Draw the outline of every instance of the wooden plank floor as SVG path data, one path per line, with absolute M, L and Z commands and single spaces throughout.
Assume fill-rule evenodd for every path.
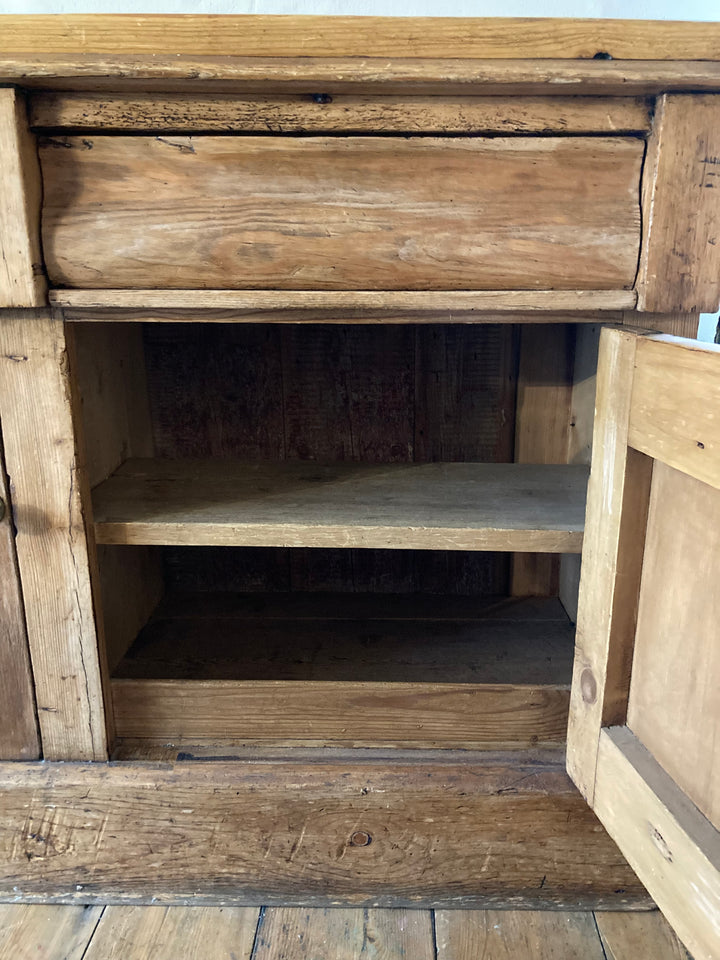
M 659 913 L 586 913 L 511 911 L 262 908 L 41 906 L 43 905 L 0 905 L 0 960 L 179 960 L 375 960 L 527 960 L 691 960 Z

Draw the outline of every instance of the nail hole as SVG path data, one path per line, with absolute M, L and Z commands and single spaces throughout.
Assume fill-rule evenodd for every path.
M 353 846 L 367 846 L 371 843 L 372 839 L 371 835 L 364 831 L 355 831 L 350 838 L 350 844 Z
M 613 59 L 612 55 L 608 52 L 604 51 L 599 51 L 594 54 L 593 59 L 596 60 L 611 60 Z
M 326 93 L 316 93 L 312 95 L 312 99 L 315 103 L 320 104 L 327 104 L 331 103 L 333 99 L 332 96 Z

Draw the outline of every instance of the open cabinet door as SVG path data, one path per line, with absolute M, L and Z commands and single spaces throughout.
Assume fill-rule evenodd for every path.
M 568 740 L 568 772 L 696 960 L 720 958 L 720 452 L 720 348 L 668 336 L 645 336 L 607 328 L 601 338 L 592 467 L 590 476 Z

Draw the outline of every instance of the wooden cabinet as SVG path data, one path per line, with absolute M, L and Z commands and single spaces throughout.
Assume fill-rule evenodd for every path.
M 575 25 L 561 56 L 552 45 L 569 24 L 539 21 L 522 44 L 505 21 L 438 22 L 401 21 L 415 36 L 407 57 L 366 58 L 390 24 L 368 20 L 350 44 L 342 17 L 314 53 L 309 20 L 245 18 L 239 47 L 235 19 L 164 18 L 174 56 L 141 45 L 130 17 L 110 54 L 92 19 L 33 20 L 46 46 L 33 58 L 22 43 L 23 18 L 6 18 L 10 48 L 0 70 L 0 148 L 3 152 L 0 404 L 22 594 L 44 764 L 1 765 L 0 896 L 56 901 L 452 904 L 646 907 L 653 895 L 698 957 L 714 955 L 718 906 L 715 622 L 718 353 L 691 341 L 700 310 L 716 309 L 720 294 L 719 193 L 714 190 L 720 111 L 720 58 L 684 59 L 718 33 L 714 26 L 648 24 L 629 50 L 613 22 Z M 16 698 L 33 720 L 31 691 Z

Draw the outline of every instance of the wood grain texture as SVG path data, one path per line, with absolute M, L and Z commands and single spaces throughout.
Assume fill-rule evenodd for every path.
M 667 94 L 659 98 L 643 174 L 643 246 L 637 282 L 639 311 L 674 312 L 716 312 L 720 303 L 720 95 L 702 95 L 694 96 Z
M 253 57 L 143 54 L 78 54 L 20 53 L 0 56 L 0 81 L 33 89 L 137 94 L 141 92 L 208 94 L 281 94 L 320 91 L 333 95 L 360 94 L 453 96 L 462 95 L 656 96 L 667 91 L 718 91 L 720 87 L 720 63 L 693 59 L 666 61 L 535 59 L 525 60 L 449 58 L 298 57 L 296 47 L 290 57 Z
M 0 581 L 2 588 L 0 595 L 0 760 L 30 760 L 39 758 L 40 748 L 33 681 L 28 647 L 24 608 L 14 538 L 12 504 L 0 440 Z
M 231 595 L 214 592 L 167 596 L 117 668 L 115 677 L 143 679 L 230 680 L 308 680 L 466 683 L 498 683 L 570 685 L 574 632 L 556 600 L 527 604 L 524 618 L 521 605 L 494 603 L 474 596 L 456 604 L 454 597 L 406 595 L 340 594 Z M 116 548 L 121 555 L 129 548 Z
M 652 466 L 652 460 L 626 446 L 637 337 L 623 331 L 604 329 L 601 336 L 592 465 L 588 489 L 587 526 L 583 555 L 583 574 L 580 585 L 574 669 L 568 731 L 568 772 L 588 801 L 592 805 L 599 735 L 602 724 L 624 722 L 630 675 Z
M 306 910 L 277 907 L 267 910 L 260 922 L 254 960 L 274 960 L 278 957 L 291 957 L 295 960 L 310 960 L 331 955 L 336 960 L 369 960 L 376 957 L 383 958 L 408 957 L 418 960 L 435 960 L 431 911 L 399 909 L 395 910 L 320 908 Z
M 515 337 L 511 325 L 427 325 L 421 329 L 392 325 L 349 327 L 314 324 L 302 326 L 202 325 L 151 324 L 144 331 L 154 435 L 158 456 L 171 458 L 215 456 L 265 460 L 362 460 L 375 463 L 432 460 L 511 460 L 514 396 Z M 164 551 L 167 573 L 181 578 L 180 589 L 260 590 L 315 590 L 507 594 L 507 555 L 474 552 L 353 550 L 252 548 L 229 551 L 219 548 Z
M 436 762 L 332 763 L 326 750 L 323 762 L 229 762 L 7 765 L 0 767 L 4 815 L 0 823 L 0 897 L 29 900 L 140 903 L 212 905 L 271 905 L 488 906 L 493 905 L 647 907 L 646 894 L 558 764 L 524 760 L 522 755 L 469 762 L 462 755 Z M 373 838 L 367 846 L 353 845 L 350 838 L 360 830 Z
M 180 956 L 190 960 L 250 960 L 258 921 L 259 909 L 250 907 L 219 907 L 107 906 L 104 911 L 83 960 L 144 960 L 152 956 L 153 960 L 176 960 Z
M 720 684 L 720 651 L 715 630 L 720 619 L 720 598 L 717 591 L 720 551 L 720 491 L 656 461 L 653 476 L 628 711 L 628 725 L 658 761 L 716 828 L 720 830 L 720 758 L 715 747 L 720 738 L 720 705 L 717 694 Z
M 589 290 L 557 291 L 343 291 L 117 290 L 58 290 L 50 291 L 50 301 L 63 309 L 65 320 L 89 322 L 197 322 L 199 315 L 204 322 L 237 323 L 360 323 L 367 326 L 376 323 L 496 323 L 622 322 L 624 309 L 635 307 L 636 293 L 628 290 L 603 291 Z
M 72 906 L 13 904 L 0 904 L 0 958 L 6 960 L 83 960 L 88 945 L 103 912 L 103 906 Z
M 639 340 L 627 442 L 639 450 L 714 487 L 720 486 L 720 424 L 717 413 L 720 408 L 720 346 L 659 336 Z
M 113 679 L 112 686 L 117 736 L 123 737 L 205 738 L 221 735 L 246 740 L 259 739 L 384 742 L 396 741 L 449 746 L 500 744 L 530 745 L 539 741 L 561 742 L 565 732 L 569 699 L 568 686 L 511 684 L 354 682 L 323 680 L 266 681 Z
M 523 464 L 393 464 L 293 462 L 269 463 L 217 459 L 176 461 L 131 459 L 93 493 L 96 537 L 99 543 L 133 544 L 380 547 L 392 549 L 537 550 L 548 552 L 579 552 L 582 544 L 587 469 L 581 466 L 539 466 Z
M 575 343 L 568 437 L 566 457 L 568 463 L 590 465 L 591 461 L 595 411 L 596 384 L 600 336 L 602 328 L 598 325 L 584 325 L 575 328 Z M 581 555 L 563 555 L 560 560 L 558 595 L 572 622 L 577 623 L 581 561 Z
M 89 505 L 89 493 L 75 447 L 77 417 L 73 414 L 63 321 L 46 311 L 7 311 L 0 326 L 0 360 L 2 364 L 2 415 L 7 469 L 12 481 L 16 546 L 21 577 L 44 757 L 48 758 L 105 760 L 107 753 L 107 734 L 98 644 L 101 640 L 95 623 L 90 574 L 94 559 L 87 535 L 85 511 Z
M 439 910 L 435 916 L 437 960 L 468 960 L 481 957 L 485 960 L 530 960 L 579 960 L 605 960 L 592 913 L 505 911 L 461 911 Z
M 663 334 L 691 339 L 697 339 L 699 320 L 699 315 L 690 313 L 674 313 L 666 314 L 642 312 L 637 310 L 631 311 L 623 311 L 621 321 L 626 326 L 639 328 L 637 332 L 646 333 L 656 331 Z
M 634 60 L 665 59 L 720 60 L 720 31 L 718 24 L 663 21 L 525 18 L 520 21 L 511 18 L 427 17 L 378 17 L 155 15 L 59 15 L 7 16 L 4 22 L 3 50 L 7 53 L 82 53 L 273 57 L 294 56 L 385 57 L 548 58 L 590 59 L 598 52 L 609 52 L 613 58 Z
M 520 333 L 520 350 L 517 386 L 516 425 L 514 459 L 518 463 L 559 464 L 567 462 L 568 433 L 570 428 L 573 360 L 575 345 L 575 330 L 570 324 L 549 327 L 523 327 Z M 537 553 L 516 555 L 512 560 L 511 593 L 515 595 L 556 595 L 559 587 L 559 558 Z
M 625 854 L 639 877 L 695 960 L 713 960 L 720 952 L 720 834 L 698 810 L 625 726 L 601 730 L 594 808 L 603 824 Z
M 35 139 L 29 132 L 24 99 L 20 93 L 12 88 L 0 89 L 0 208 L 2 215 L 0 222 L 0 307 L 34 307 L 43 305 L 46 301 L 47 286 L 43 268 L 40 241 L 40 212 L 42 188 Z
M 154 450 L 146 374 L 142 329 L 135 325 L 106 324 L 66 328 L 65 333 L 73 379 L 73 388 L 82 424 L 82 445 L 83 461 L 91 486 L 102 482 L 129 456 L 153 456 Z M 97 582 L 109 670 L 115 665 L 147 620 L 163 591 L 162 561 L 158 552 L 138 546 L 120 556 L 116 550 L 100 548 L 98 556 L 99 578 Z
M 132 97 L 120 97 L 53 92 L 34 95 L 30 101 L 30 122 L 33 129 L 57 131 L 64 128 L 74 132 L 131 131 L 163 131 L 167 133 L 229 132 L 298 133 L 334 131 L 350 132 L 493 133 L 641 133 L 650 129 L 649 104 L 644 98 L 511 97 L 442 97 L 342 96 L 319 102 L 310 95 L 260 96 L 196 96 L 140 94 Z
M 633 138 L 484 138 L 302 137 L 109 137 L 44 139 L 39 152 L 43 174 L 43 243 L 49 277 L 54 285 L 93 288 L 256 288 L 308 290 L 583 289 L 614 290 L 632 287 L 636 271 L 640 228 L 638 190 L 643 144 Z
M 632 914 L 609 911 L 595 913 L 595 919 L 607 960 L 635 960 L 640 957 L 647 957 L 656 960 L 692 960 L 661 913 L 657 911 L 643 913 L 637 912 Z

